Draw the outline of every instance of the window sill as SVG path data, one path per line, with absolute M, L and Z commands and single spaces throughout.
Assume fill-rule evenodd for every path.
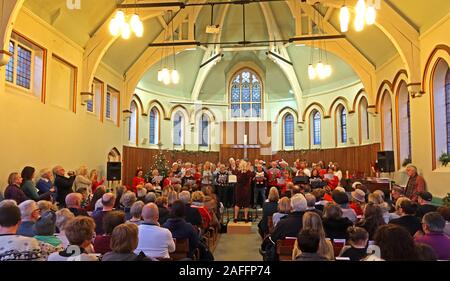
M 448 167 L 442 166 L 440 166 L 433 170 L 432 172 L 435 173 L 450 173 L 450 165 L 446 166 Z
M 31 98 L 40 101 L 40 97 L 39 96 L 35 96 L 33 92 L 32 91 L 22 87 L 16 85 L 9 82 L 6 82 L 6 84 L 5 91 L 12 94 L 16 94 L 21 96 Z

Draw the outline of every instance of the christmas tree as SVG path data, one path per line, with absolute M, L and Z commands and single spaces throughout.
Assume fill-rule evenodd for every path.
M 148 182 L 152 176 L 152 171 L 156 169 L 158 170 L 160 175 L 164 177 L 168 175 L 169 168 L 168 166 L 168 162 L 162 150 L 162 144 L 160 143 L 159 144 L 158 143 L 159 149 L 158 153 L 153 156 L 153 163 L 149 172 L 145 175 L 145 178 Z

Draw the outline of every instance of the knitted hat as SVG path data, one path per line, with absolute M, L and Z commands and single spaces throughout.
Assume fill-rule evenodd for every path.
M 355 199 L 357 201 L 364 203 L 365 201 L 365 192 L 360 189 L 357 189 L 351 193 L 353 199 Z
M 53 211 L 48 211 L 41 214 L 41 216 L 36 222 L 33 227 L 36 235 L 40 235 L 45 236 L 53 235 L 55 232 L 56 226 L 55 228 L 56 219 L 56 215 Z

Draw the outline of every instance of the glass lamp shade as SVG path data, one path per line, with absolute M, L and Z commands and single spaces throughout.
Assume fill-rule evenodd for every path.
M 124 22 L 125 24 L 125 13 L 122 11 L 118 11 L 115 16 L 115 18 L 119 26 L 121 26 Z
M 356 17 L 364 17 L 366 10 L 366 5 L 365 0 L 358 0 L 358 1 L 355 8 L 356 12 Z
M 356 31 L 358 32 L 363 30 L 365 21 L 364 17 L 357 16 L 354 22 L 354 26 L 355 30 Z
M 137 14 L 133 14 L 130 22 L 132 31 L 136 34 L 137 37 L 142 37 L 143 35 L 144 27 L 143 29 L 143 24 L 138 15 Z
M 316 76 L 316 71 L 313 65 L 311 64 L 309 64 L 308 69 L 308 75 L 310 80 L 314 80 L 315 79 L 317 75 Z
M 324 67 L 324 71 L 325 77 L 330 77 L 332 73 L 332 69 L 330 64 L 326 64 Z
M 366 13 L 366 23 L 369 25 L 371 25 L 375 23 L 376 18 L 376 14 L 375 7 L 372 5 L 371 5 L 367 8 Z
M 316 71 L 319 78 L 320 79 L 324 79 L 325 77 L 325 73 L 324 66 L 322 62 L 319 62 L 316 66 Z
M 180 77 L 178 72 L 175 68 L 175 70 L 172 70 L 171 75 L 171 79 L 173 84 L 178 84 L 180 80 Z
M 110 21 L 109 28 L 110 34 L 114 36 L 118 36 L 120 33 L 120 31 L 121 29 L 117 19 L 115 18 L 114 18 Z
M 159 70 L 157 76 L 157 80 L 160 82 L 164 81 L 163 80 L 162 70 Z
M 124 22 L 121 27 L 122 38 L 126 40 L 130 38 L 131 34 L 131 29 L 130 25 L 126 22 Z
M 340 24 L 341 32 L 347 32 L 348 30 L 349 23 L 350 19 L 350 15 L 348 7 L 344 5 L 344 6 L 341 7 L 340 11 L 340 15 L 339 20 L 340 18 Z

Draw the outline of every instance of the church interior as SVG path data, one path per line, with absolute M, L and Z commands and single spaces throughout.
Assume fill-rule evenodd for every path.
M 122 186 L 139 196 L 136 177 L 156 179 L 153 170 L 167 179 L 175 162 L 183 169 L 187 162 L 203 174 L 207 162 L 218 171 L 222 163 L 230 170 L 232 159 L 248 162 L 254 172 L 260 165 L 267 172 L 274 160 L 280 171 L 285 171 L 282 164 L 292 167 L 305 163 L 301 169 L 313 169 L 320 162 L 327 175 L 328 163 L 340 173 L 338 186 L 345 188 L 351 201 L 358 196 L 351 189 L 355 179 L 367 186 L 387 185 L 386 197 L 396 188 L 409 189 L 411 169 L 424 180 L 424 192 L 432 196 L 429 203 L 447 209 L 446 232 L 449 228 L 448 209 L 450 205 L 450 123 L 450 0 L 440 0 L 171 0 L 0 0 L 0 130 L 4 132 L 0 144 L 3 160 L 0 164 L 0 194 L 6 200 L 12 172 L 18 172 L 25 179 L 23 169 L 30 166 L 36 170 L 33 181 L 38 182 L 40 170 L 62 167 L 77 179 L 82 169 L 95 170 L 107 190 L 115 191 Z M 267 251 L 261 245 L 265 235 L 259 236 L 259 222 L 264 215 L 263 203 L 237 207 L 239 219 L 233 218 L 234 206 L 218 202 L 220 226 L 207 235 L 205 243 L 217 260 L 262 260 Z M 267 183 L 263 200 L 270 197 L 271 185 Z M 279 188 L 279 209 L 283 195 L 290 194 Z M 238 207 L 250 208 L 250 219 Z M 51 198 L 63 207 L 68 200 Z M 251 200 L 257 195 L 252 181 Z M 448 254 L 439 254 L 438 260 L 447 259 Z M 237 178 L 236 186 L 242 178 L 239 170 Z M 110 162 L 119 163 L 114 171 Z M 413 193 L 422 199 L 424 193 Z M 89 184 L 88 192 L 95 195 Z

